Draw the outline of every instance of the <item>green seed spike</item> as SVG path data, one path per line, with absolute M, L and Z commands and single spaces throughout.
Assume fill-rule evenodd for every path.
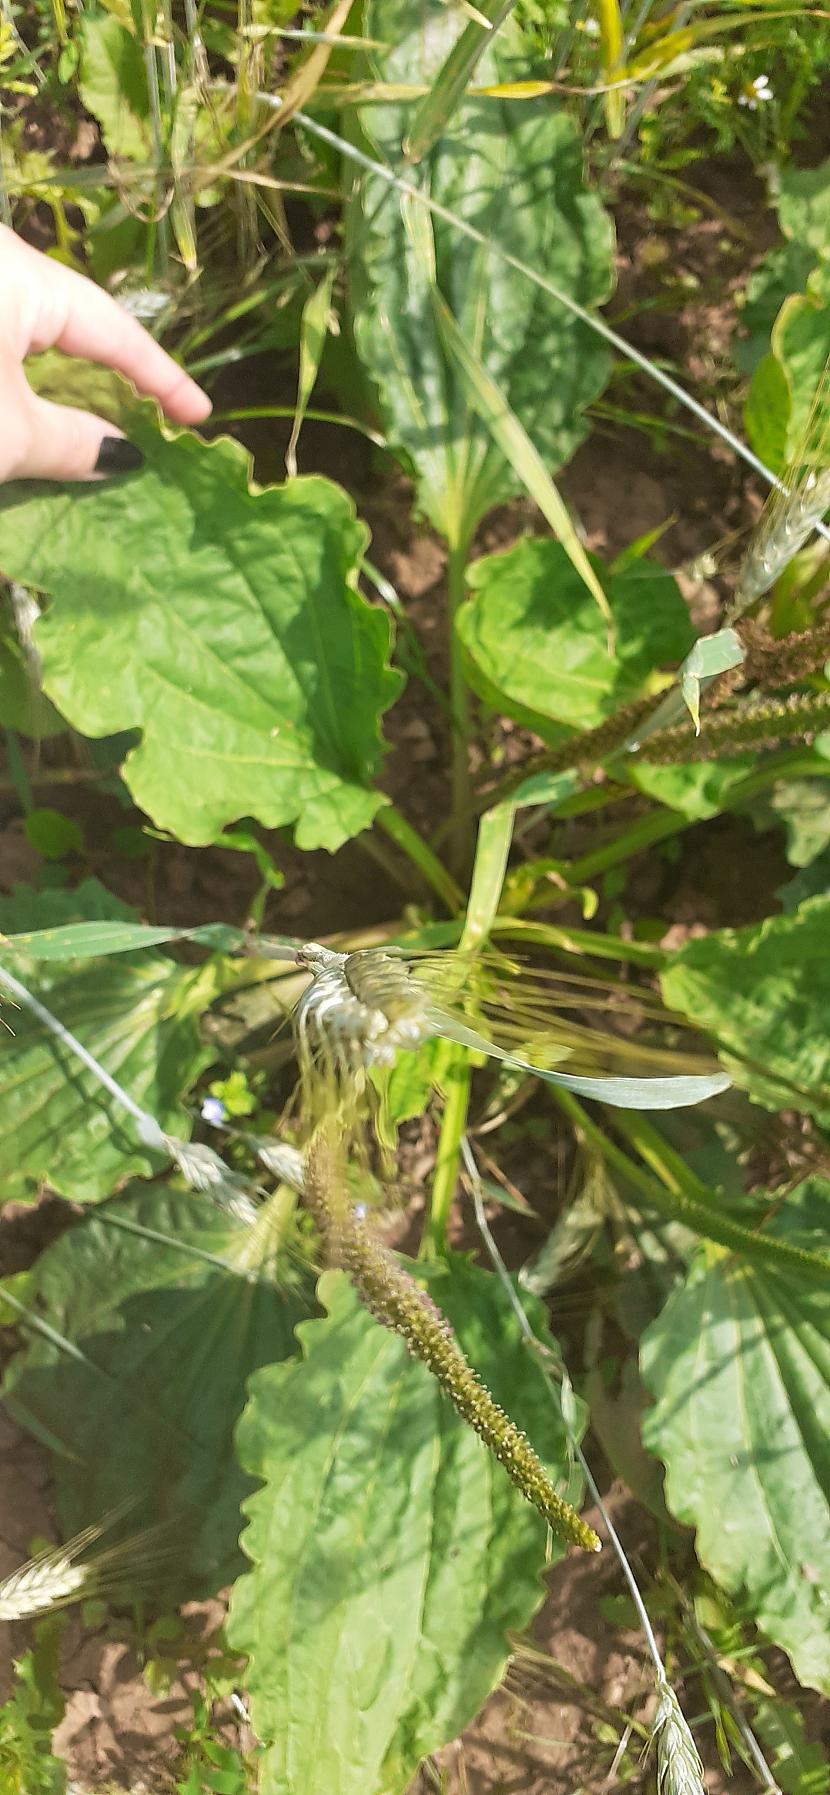
M 391 1254 L 357 1219 L 343 1191 L 338 1152 L 323 1130 L 318 1131 L 306 1154 L 304 1194 L 326 1244 L 332 1263 L 344 1270 L 370 1313 L 380 1324 L 402 1336 L 411 1354 L 427 1367 L 464 1421 L 471 1426 L 526 1499 L 533 1504 L 560 1537 L 594 1553 L 602 1548 L 597 1534 L 557 1492 L 529 1441 L 498 1405 L 463 1354 L 446 1318 Z

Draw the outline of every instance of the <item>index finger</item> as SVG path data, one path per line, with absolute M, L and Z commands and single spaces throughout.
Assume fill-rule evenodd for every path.
M 29 339 L 24 352 L 54 347 L 69 355 L 101 363 L 128 377 L 140 392 L 158 400 L 166 415 L 174 422 L 193 425 L 204 420 L 211 412 L 211 400 L 146 330 L 97 284 L 14 238 L 15 253 L 21 257 L 21 271 L 29 291 Z

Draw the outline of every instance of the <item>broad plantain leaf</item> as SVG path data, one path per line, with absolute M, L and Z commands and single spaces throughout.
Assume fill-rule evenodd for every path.
M 500 1679 L 508 1657 L 507 1629 L 525 1626 L 541 1601 L 546 1528 L 398 1338 L 371 1321 L 341 1274 L 326 1274 L 319 1289 L 328 1317 L 299 1330 L 304 1357 L 290 1366 L 268 1368 L 255 1377 L 237 1436 L 241 1461 L 264 1485 L 246 1504 L 250 1522 L 242 1542 L 255 1568 L 235 1586 L 231 1614 L 231 1643 L 250 1654 L 249 1686 L 255 1728 L 266 1746 L 261 1775 L 261 1795 L 308 1795 L 327 1788 L 341 1795 L 392 1795 L 405 1789 L 422 1757 L 459 1733 Z M 567 1459 L 564 1427 L 495 1279 L 458 1257 L 431 1270 L 417 1266 L 471 1358 L 504 1407 L 522 1424 L 549 1465 L 563 1469 Z
M 62 381 L 64 396 L 86 389 L 86 401 L 125 425 L 146 456 L 144 472 L 132 479 L 65 488 L 9 486 L 0 504 L 0 566 L 54 596 L 36 632 L 45 689 L 69 721 L 94 736 L 134 727 L 144 732 L 122 769 L 132 795 L 157 824 L 192 845 L 213 841 L 226 823 L 248 814 L 271 828 L 296 822 L 299 846 L 333 849 L 369 824 L 384 798 L 369 787 L 381 759 L 380 716 L 400 690 L 400 677 L 388 668 L 389 622 L 354 590 L 367 535 L 344 491 L 324 478 L 299 478 L 282 487 L 250 488 L 246 452 L 226 437 L 207 446 L 197 435 L 161 430 L 151 408 L 113 395 L 113 382 L 86 370 Z
M 489 508 L 523 490 L 520 481 L 470 403 L 466 382 L 444 348 L 431 297 L 432 279 L 416 202 L 401 199 L 380 176 L 366 177 L 346 219 L 355 340 L 362 362 L 378 387 L 387 435 L 414 468 L 420 503 L 433 525 L 453 542 L 463 543 Z M 583 185 L 581 143 L 573 124 L 547 100 L 514 102 L 492 98 L 466 100 L 456 108 L 437 141 L 407 177 L 420 190 L 550 278 L 586 307 L 600 304 L 610 293 L 612 274 L 612 230 L 601 204 Z M 551 472 L 567 460 L 585 434 L 580 412 L 606 384 L 607 350 L 557 302 L 434 215 L 434 282 L 474 355 L 500 390 Z M 387 83 L 430 85 L 458 37 L 459 16 L 439 0 L 412 9 L 404 0 L 370 0 L 363 22 L 368 35 L 389 46 L 376 60 L 375 77 Z M 410 105 L 383 104 L 360 110 L 359 123 L 381 160 L 400 168 L 413 117 Z M 510 70 L 516 47 L 515 26 L 508 20 L 481 61 L 476 79 L 493 82 Z
M 746 1592 L 760 1627 L 790 1655 L 798 1678 L 830 1694 L 830 1292 L 797 1274 L 733 1258 L 710 1245 L 698 1251 L 685 1284 L 674 1293 L 642 1339 L 642 1373 L 657 1402 L 644 1418 L 644 1441 L 667 1465 L 667 1504 L 679 1519 L 696 1527 L 699 1560 L 730 1593 Z M 830 1226 L 830 1181 L 816 1177 L 791 1192 L 772 1228 L 782 1237 L 808 1247 L 825 1246 Z
M 48 1249 L 35 1266 L 33 1306 L 70 1345 L 67 1352 L 36 1333 L 6 1370 L 5 1400 L 15 1416 L 54 1449 L 61 1522 L 69 1535 L 127 1504 L 125 1528 L 132 1536 L 143 1527 L 167 1526 L 147 1546 L 160 1549 L 152 1586 L 180 1596 L 215 1591 L 242 1567 L 238 1549 L 239 1503 L 253 1484 L 237 1464 L 232 1437 L 250 1371 L 292 1354 L 294 1324 L 311 1307 L 311 1289 L 277 1283 L 279 1258 L 256 1258 L 251 1227 L 190 1191 L 136 1185 L 92 1213 Z
M 550 738 L 551 722 L 577 729 L 590 728 L 654 685 L 654 668 L 681 659 L 694 639 L 687 612 L 674 579 L 661 569 L 639 562 L 620 573 L 600 571 L 614 623 L 614 646 L 609 648 L 608 626 L 561 545 L 545 539 L 524 539 L 508 552 L 483 557 L 467 571 L 473 596 L 460 610 L 456 625 L 467 656 L 469 680 L 486 700 Z M 561 739 L 562 729 L 555 729 L 553 739 Z
M 197 1018 L 213 995 L 211 969 L 189 970 L 156 953 L 126 954 L 101 964 L 38 962 L 0 944 L 0 961 L 69 1029 L 141 1107 L 149 1112 L 164 1130 L 187 1137 L 191 1125 L 180 1099 L 213 1056 L 201 1045 Z M 99 1200 L 130 1173 L 151 1174 L 161 1168 L 159 1158 L 138 1142 L 134 1121 L 67 1047 L 55 1039 L 33 1015 L 5 1000 L 2 1013 L 7 1030 L 0 1045 L 0 1102 L 5 1120 L 0 1140 L 0 1201 L 32 1201 L 44 1180 L 63 1195 L 77 1201 Z M 49 926 L 80 916 L 125 919 L 134 914 L 91 880 L 76 892 L 16 890 L 15 896 L 0 902 L 0 931 L 15 930 L 22 921 Z
M 723 930 L 684 944 L 660 979 L 665 1002 L 714 1034 L 721 1044 L 721 1057 L 734 1081 L 768 1109 L 796 1108 L 830 1123 L 830 1037 L 826 1028 L 830 1001 L 830 898 L 819 896 L 803 904 L 794 914 L 771 917 L 759 924 L 737 930 Z

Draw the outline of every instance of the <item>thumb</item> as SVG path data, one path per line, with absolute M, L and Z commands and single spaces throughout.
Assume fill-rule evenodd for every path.
M 141 452 L 113 426 L 102 419 L 84 411 L 47 401 L 34 394 L 22 375 L 7 417 L 6 439 L 0 448 L 0 478 L 32 478 L 60 481 L 85 481 L 110 475 L 134 472 L 144 464 Z

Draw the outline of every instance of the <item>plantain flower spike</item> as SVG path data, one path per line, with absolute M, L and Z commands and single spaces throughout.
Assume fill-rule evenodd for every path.
M 691 1105 L 724 1091 L 731 1082 L 721 1071 L 663 1077 L 589 1076 L 553 1068 L 549 1062 L 571 1059 L 593 1044 L 585 1028 L 551 1024 L 550 995 L 541 978 L 532 979 L 513 961 L 446 950 L 442 953 L 410 954 L 395 948 L 368 948 L 345 954 L 310 942 L 297 951 L 297 959 L 312 975 L 294 1010 L 294 1024 L 299 1058 L 309 1095 L 333 1081 L 340 1087 L 359 1087 L 368 1070 L 393 1066 L 402 1052 L 413 1051 L 437 1036 L 579 1094 L 627 1109 L 671 1109 Z M 491 1038 L 497 1031 L 505 1045 Z
M 479 1435 L 487 1449 L 503 1466 L 513 1483 L 559 1536 L 590 1551 L 600 1551 L 601 1543 L 594 1531 L 558 1493 L 528 1439 L 502 1410 L 464 1355 L 446 1317 L 395 1256 L 374 1237 L 348 1198 L 340 1131 L 329 1121 L 317 1130 L 306 1152 L 303 1187 L 305 1198 L 320 1231 L 330 1263 L 345 1272 L 367 1310 L 383 1326 L 400 1335 L 412 1356 L 427 1367 L 462 1419 Z

